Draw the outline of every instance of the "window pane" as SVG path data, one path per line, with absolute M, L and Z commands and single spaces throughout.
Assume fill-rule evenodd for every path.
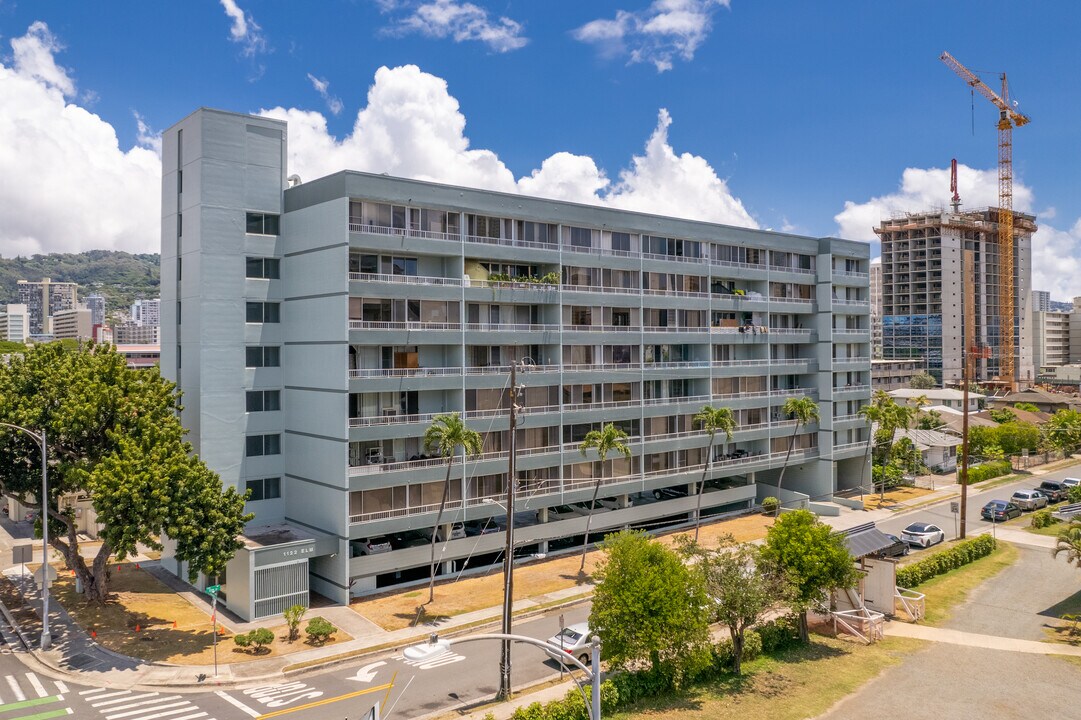
M 264 222 L 263 233 L 269 235 L 279 235 L 279 216 L 274 214 L 266 214 L 264 217 Z
M 256 302 L 246 302 L 246 322 L 251 323 L 259 323 L 263 321 L 262 307 L 262 303 Z
M 246 259 L 246 278 L 263 278 L 263 260 L 260 258 L 254 258 L 250 257 Z
M 280 303 L 264 303 L 264 322 L 269 323 L 280 323 Z
M 281 451 L 280 446 L 281 442 L 279 433 L 264 436 L 265 441 L 264 448 L 264 453 L 267 455 L 279 455 Z
M 247 501 L 258 501 L 264 499 L 264 481 L 260 479 L 256 480 L 250 480 L 246 482 L 246 487 L 250 494 Z
M 264 497 L 268 499 L 281 498 L 280 481 L 281 481 L 280 477 L 264 478 Z
M 246 216 L 246 232 L 250 234 L 262 234 L 263 230 L 263 216 L 259 213 L 248 212 Z
M 276 346 L 271 346 L 264 348 L 264 361 L 263 365 L 266 367 L 280 367 L 280 347 Z
M 246 367 L 251 368 L 261 367 L 263 358 L 263 348 L 255 346 L 256 347 L 245 347 L 245 353 Z
M 274 390 L 272 391 L 264 391 L 263 407 L 265 411 L 277 411 L 281 409 L 280 391 Z
M 271 279 L 280 279 L 280 259 L 264 259 L 264 277 Z
M 263 454 L 263 436 L 255 435 L 246 437 L 246 456 L 251 457 L 259 456 Z
M 259 412 L 264 410 L 264 397 L 262 391 L 246 391 L 246 408 L 247 412 Z

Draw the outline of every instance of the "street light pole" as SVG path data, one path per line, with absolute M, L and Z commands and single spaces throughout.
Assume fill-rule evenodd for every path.
M 22 431 L 39 443 L 42 459 L 42 479 L 41 514 L 43 541 L 43 556 L 42 575 L 43 627 L 40 644 L 42 650 L 47 650 L 51 642 L 51 635 L 49 627 L 49 579 L 48 516 L 47 483 L 47 440 L 45 428 L 40 429 L 40 434 L 21 426 L 1 421 L 0 425 Z
M 504 700 L 511 698 L 511 642 L 513 591 L 513 543 L 516 472 L 516 438 L 518 386 L 516 381 L 517 361 L 513 361 L 510 369 L 509 454 L 506 505 L 506 544 L 504 562 L 504 588 L 502 634 L 509 637 L 503 639 L 501 648 L 499 697 Z

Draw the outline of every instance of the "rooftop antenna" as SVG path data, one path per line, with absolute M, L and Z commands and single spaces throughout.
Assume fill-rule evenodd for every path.
M 952 209 L 954 213 L 959 213 L 960 198 L 958 192 L 957 169 L 957 160 L 955 158 L 951 160 L 951 170 L 950 191 L 952 192 L 951 203 Z

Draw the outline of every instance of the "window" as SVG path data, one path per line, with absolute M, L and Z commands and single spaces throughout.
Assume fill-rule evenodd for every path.
M 281 438 L 280 434 L 269 434 L 265 435 L 254 435 L 246 437 L 246 456 L 251 457 L 275 455 L 280 455 L 281 451 Z
M 268 258 L 248 257 L 246 260 L 246 277 L 258 279 L 280 279 L 280 260 L 273 258 Z
M 182 258 L 178 257 L 177 260 L 177 275 L 176 279 L 178 283 L 182 280 Z
M 279 216 L 276 214 L 249 212 L 246 215 L 246 232 L 249 234 L 272 235 L 279 235 Z
M 280 323 L 280 303 L 272 302 L 252 302 L 250 301 L 246 303 L 246 323 Z
M 611 237 L 612 249 L 620 251 L 631 251 L 631 239 L 629 233 L 621 232 L 612 232 Z
M 281 409 L 280 390 L 257 390 L 246 392 L 246 412 L 277 411 Z
M 276 499 L 281 497 L 281 493 L 280 489 L 281 481 L 280 477 L 274 477 L 246 481 L 246 487 L 249 492 L 248 502 L 250 502 L 268 499 Z
M 178 170 L 177 181 L 177 191 L 178 195 L 183 193 L 183 170 Z
M 178 325 L 182 323 L 182 303 L 178 299 L 176 306 L 176 321 Z
M 177 219 L 177 236 L 182 238 L 183 228 L 183 224 L 182 220 L 183 214 L 178 212 Z
M 280 347 L 276 346 L 250 346 L 245 348 L 246 356 L 246 367 L 250 368 L 271 367 L 280 367 Z

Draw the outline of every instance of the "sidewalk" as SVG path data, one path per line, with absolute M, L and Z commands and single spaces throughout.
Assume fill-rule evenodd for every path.
M 1081 657 L 1081 647 L 1069 645 L 971 633 L 955 630 L 895 621 L 886 623 L 884 633 L 888 636 L 896 636 L 979 648 L 1045 655 L 1063 655 Z
M 342 606 L 321 607 L 317 612 L 354 638 L 330 647 L 305 650 L 285 656 L 229 663 L 231 643 L 220 648 L 217 673 L 212 665 L 178 665 L 151 663 L 113 653 L 90 638 L 55 602 L 49 614 L 54 646 L 45 652 L 36 649 L 39 637 L 25 637 L 30 651 L 19 653 L 24 660 L 46 674 L 70 679 L 85 684 L 124 688 L 169 688 L 175 691 L 210 687 L 224 689 L 261 682 L 279 682 L 293 674 L 345 662 L 364 655 L 396 649 L 425 640 L 434 629 L 446 636 L 468 632 L 499 621 L 503 608 L 496 606 L 458 615 L 435 624 L 388 631 L 363 617 L 358 611 Z M 953 484 L 889 508 L 862 511 L 841 506 L 839 515 L 821 517 L 824 522 L 838 530 L 885 519 L 959 496 L 960 486 Z M 517 601 L 513 607 L 517 617 L 587 601 L 591 595 L 590 589 L 576 586 Z M 207 598 L 162 570 L 156 561 L 146 560 L 143 568 L 191 603 L 209 612 Z M 1052 547 L 1054 538 L 1030 534 L 1020 530 L 998 528 L 998 537 L 1035 546 Z M 278 619 L 261 623 L 243 623 L 219 611 L 219 622 L 235 633 L 254 627 L 281 624 Z M 560 698 L 571 686 L 557 686 L 528 696 L 530 702 L 551 696 Z M 25 580 L 24 597 L 41 616 L 40 594 Z M 13 650 L 23 644 L 4 627 Z M 4 574 L 18 574 L 18 567 Z

